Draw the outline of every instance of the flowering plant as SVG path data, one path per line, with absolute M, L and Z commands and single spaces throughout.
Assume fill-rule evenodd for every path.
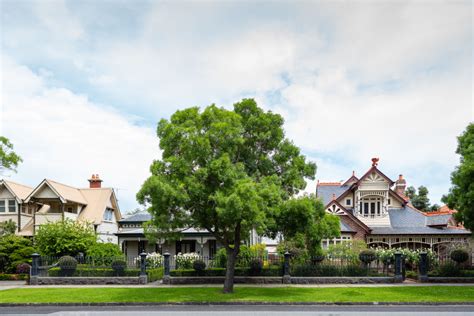
M 175 262 L 176 262 L 176 266 L 181 269 L 192 269 L 193 267 L 193 263 L 201 257 L 196 253 L 178 253 L 178 254 L 174 256 Z
M 152 253 L 147 253 L 146 260 L 146 262 L 147 268 L 151 268 L 151 269 L 155 268 L 159 268 L 163 266 L 163 256 L 159 253 L 154 252 Z M 136 265 L 139 266 L 141 261 L 141 257 L 139 256 L 134 259 Z

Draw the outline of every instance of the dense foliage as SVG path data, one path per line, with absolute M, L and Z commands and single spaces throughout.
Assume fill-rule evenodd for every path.
M 9 219 L 8 221 L 0 222 L 0 237 L 6 236 L 14 234 L 17 228 L 17 226 L 15 222 L 13 220 Z
M 224 247 L 227 253 L 227 271 L 224 292 L 231 292 L 233 288 L 233 273 L 242 242 L 248 239 L 253 229 L 258 233 L 273 236 L 282 231 L 285 238 L 292 238 L 295 233 L 304 232 L 311 252 L 320 248 L 321 235 L 338 227 L 337 217 L 325 221 L 325 213 L 320 202 L 316 202 L 314 196 L 295 197 L 306 185 L 305 178 L 314 179 L 316 168 L 315 163 L 309 163 L 294 144 L 284 136 L 283 119 L 280 115 L 264 111 L 250 98 L 235 104 L 232 111 L 212 105 L 201 111 L 196 107 L 178 111 L 172 115 L 170 120 L 161 120 L 158 125 L 157 133 L 162 151 L 162 158 L 154 161 L 150 169 L 151 175 L 144 183 L 137 195 L 139 202 L 146 205 L 152 215 L 157 235 L 178 238 L 181 230 L 190 226 L 210 232 Z M 297 221 L 290 216 L 293 211 Z
M 35 250 L 30 239 L 14 235 L 8 235 L 0 238 L 0 272 L 15 273 L 18 265 L 24 263 L 31 263 L 31 257 Z
M 3 136 L 0 136 L 0 173 L 4 170 L 8 170 L 15 171 L 18 166 L 18 164 L 22 162 L 22 158 L 17 154 L 13 151 L 13 145 L 9 140 L 9 139 Z
M 430 201 L 428 197 L 429 192 L 427 188 L 423 186 L 418 187 L 418 193 L 417 190 L 412 186 L 411 186 L 406 189 L 405 194 L 406 196 L 410 198 L 410 201 L 414 207 L 423 212 L 436 211 L 440 208 L 440 206 L 436 204 L 431 205 Z
M 457 210 L 456 218 L 465 225 L 464 226 L 474 232 L 474 123 L 470 123 L 462 135 L 458 137 L 458 145 L 456 153 L 460 155 L 460 164 L 456 168 L 451 175 L 452 186 L 449 193 L 443 197 L 443 201 L 452 209 Z
M 86 253 L 89 261 L 93 260 L 95 265 L 110 265 L 113 260 L 123 256 L 122 252 L 117 244 L 109 243 L 95 242 L 87 248 Z
M 77 222 L 70 220 L 65 220 L 56 222 L 43 224 L 39 228 L 37 233 L 35 236 L 35 244 L 41 255 L 58 257 L 59 256 L 68 255 L 75 256 L 79 253 L 86 253 L 89 247 L 97 243 L 97 237 L 91 224 Z

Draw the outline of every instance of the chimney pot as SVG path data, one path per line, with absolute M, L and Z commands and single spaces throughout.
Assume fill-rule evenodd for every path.
M 98 174 L 92 174 L 91 179 L 87 180 L 89 181 L 89 188 L 101 188 L 101 184 L 102 180 L 100 179 Z

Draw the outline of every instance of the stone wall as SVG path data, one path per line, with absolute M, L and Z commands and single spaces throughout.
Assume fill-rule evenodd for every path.
M 239 284 L 283 284 L 281 283 L 290 284 L 375 284 L 377 283 L 382 284 L 395 283 L 395 277 L 235 277 L 234 283 Z M 225 277 L 170 277 L 163 279 L 163 283 L 168 284 L 223 284 Z
M 105 285 L 109 284 L 126 285 L 131 285 L 146 284 L 146 277 L 36 277 L 32 276 L 30 279 L 30 285 Z

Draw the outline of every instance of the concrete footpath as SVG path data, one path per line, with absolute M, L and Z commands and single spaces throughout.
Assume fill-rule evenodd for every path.
M 183 285 L 169 285 L 163 284 L 159 281 L 149 283 L 145 285 L 64 285 L 41 285 L 31 286 L 25 283 L 25 281 L 0 281 L 0 291 L 3 290 L 23 288 L 28 288 L 32 289 L 37 288 L 168 288 L 177 287 L 175 288 L 184 287 L 208 287 L 219 288 L 224 285 L 215 284 Z M 269 288 L 282 287 L 322 288 L 340 288 L 363 287 L 394 287 L 405 286 L 409 287 L 444 286 L 474 286 L 474 284 L 462 283 L 418 283 L 411 281 L 405 281 L 404 283 L 386 284 L 294 284 L 290 285 L 286 284 L 236 284 L 235 287 L 265 287 Z

